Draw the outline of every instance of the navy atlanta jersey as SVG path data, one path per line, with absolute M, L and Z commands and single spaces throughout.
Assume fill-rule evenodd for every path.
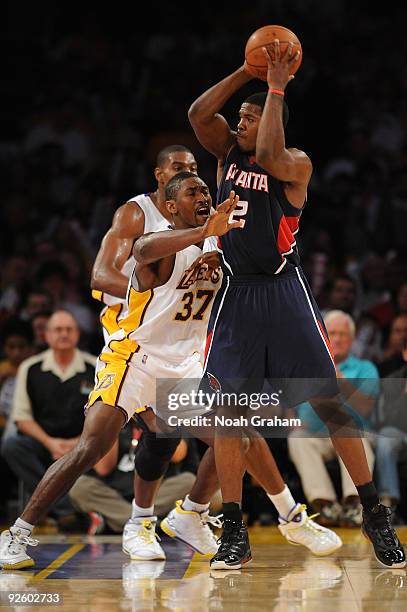
M 235 229 L 220 237 L 218 246 L 222 256 L 224 272 L 230 275 L 271 275 L 279 273 L 284 267 L 299 266 L 299 257 L 296 246 L 295 234 L 297 233 L 301 211 L 290 204 L 285 195 L 282 183 L 273 177 L 236 146 L 227 155 L 217 197 L 218 204 L 228 198 L 231 190 L 234 190 L 239 197 L 239 202 L 232 216 L 233 221 L 245 219 L 244 229 Z

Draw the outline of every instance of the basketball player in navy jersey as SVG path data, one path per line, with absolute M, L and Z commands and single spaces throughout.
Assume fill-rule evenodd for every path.
M 136 195 L 117 210 L 111 227 L 104 237 L 92 271 L 93 296 L 106 303 L 101 315 L 101 321 L 107 337 L 118 329 L 117 317 L 123 313 L 129 276 L 135 263 L 132 253 L 133 244 L 142 235 L 159 229 L 166 230 L 171 217 L 166 205 L 165 189 L 168 182 L 178 173 L 187 171 L 197 174 L 197 163 L 191 151 L 185 145 L 168 145 L 158 153 L 154 174 L 157 181 L 156 192 Z M 151 431 L 155 418 L 151 411 L 136 416 L 144 433 L 136 455 L 134 490 L 134 498 L 132 502 L 132 515 L 125 527 L 123 537 L 123 548 L 130 551 L 132 557 L 144 560 L 160 558 L 165 558 L 165 552 L 152 534 L 155 530 L 154 499 L 171 457 L 179 442 L 174 436 L 168 438 L 158 437 Z M 295 502 L 288 487 L 284 482 L 267 445 L 262 438 L 252 442 L 248 469 L 263 465 L 262 474 L 256 476 L 280 514 L 280 530 L 289 541 L 307 546 L 314 554 L 329 554 L 338 548 L 342 542 L 336 534 L 317 525 L 310 519 L 302 505 Z M 218 487 L 213 450 L 209 448 L 202 459 L 194 486 L 184 501 L 167 517 L 169 534 L 175 535 L 201 553 L 214 553 L 217 549 L 216 539 L 206 523 L 210 499 Z M 214 269 L 219 266 L 218 257 L 209 252 L 202 255 L 203 262 Z M 141 527 L 148 518 L 150 524 L 149 533 Z
M 219 239 L 218 246 L 226 278 L 226 288 L 215 324 L 208 353 L 205 373 L 218 380 L 222 389 L 253 390 L 253 381 L 298 379 L 282 386 L 282 405 L 293 406 L 308 399 L 328 427 L 335 449 L 344 462 L 357 488 L 363 508 L 363 531 L 373 544 L 376 558 L 385 567 L 404 567 L 406 563 L 404 551 L 390 522 L 391 510 L 379 503 L 360 437 L 344 437 L 344 432 L 357 429 L 339 402 L 335 367 L 330 354 L 328 337 L 319 311 L 300 266 L 295 239 L 312 171 L 311 161 L 303 151 L 286 148 L 283 118 L 285 88 L 291 79 L 290 69 L 296 58 L 291 44 L 283 55 L 278 40 L 264 48 L 268 66 L 268 92 L 252 95 L 241 104 L 237 132 L 233 132 L 219 111 L 234 93 L 253 78 L 246 64 L 202 94 L 190 107 L 189 119 L 201 144 L 216 157 L 223 168 L 217 199 L 222 202 L 233 189 L 241 200 L 230 220 L 245 220 L 244 230 L 227 233 Z M 242 480 L 245 468 L 242 438 L 218 434 L 216 438 L 215 457 L 224 503 L 224 526 L 219 551 L 211 560 L 212 569 L 238 568 L 251 559 L 250 545 L 241 512 Z M 250 381 L 250 386 L 238 385 L 238 381 Z

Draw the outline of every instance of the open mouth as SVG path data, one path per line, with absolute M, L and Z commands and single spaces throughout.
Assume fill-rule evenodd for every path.
M 199 205 L 196 211 L 196 215 L 198 215 L 204 217 L 208 217 L 210 214 L 210 208 L 209 204 L 201 204 L 203 205 Z

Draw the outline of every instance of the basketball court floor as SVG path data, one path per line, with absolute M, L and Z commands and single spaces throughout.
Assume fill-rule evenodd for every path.
M 9 610 L 50 610 L 108 612 L 128 610 L 147 611 L 201 612 L 210 611 L 256 612 L 271 610 L 278 612 L 347 612 L 385 610 L 389 612 L 407 610 L 407 570 L 387 570 L 378 566 L 371 553 L 371 547 L 358 530 L 338 530 L 344 542 L 342 549 L 334 556 L 322 558 L 314 557 L 303 548 L 287 545 L 275 527 L 254 527 L 250 529 L 253 557 L 253 562 L 240 571 L 210 571 L 208 558 L 195 554 L 185 545 L 163 536 L 162 543 L 167 555 L 167 561 L 131 562 L 121 549 L 121 538 L 116 536 L 78 536 L 40 535 L 40 547 L 31 549 L 37 565 L 31 570 L 5 571 L 0 573 L 0 605 Z M 29 604 L 44 598 L 44 594 L 51 594 L 58 603 Z M 407 526 L 398 530 L 403 543 L 407 544 Z M 16 593 L 25 594 L 26 603 L 17 597 Z

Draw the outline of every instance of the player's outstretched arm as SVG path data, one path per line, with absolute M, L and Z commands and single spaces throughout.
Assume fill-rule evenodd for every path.
M 141 264 L 147 264 L 161 260 L 187 248 L 192 245 L 201 243 L 207 238 L 211 236 L 220 236 L 235 228 L 242 228 L 245 221 L 228 222 L 231 214 L 235 208 L 239 199 L 232 190 L 229 198 L 219 205 L 203 226 L 193 228 L 172 230 L 149 233 L 142 236 L 135 242 L 133 249 L 133 254 L 137 262 Z
M 242 66 L 237 70 L 209 89 L 193 102 L 189 110 L 188 115 L 191 124 L 199 141 L 206 149 L 220 160 L 224 160 L 229 150 L 236 140 L 234 134 L 225 118 L 217 112 L 224 106 L 227 101 L 236 91 L 253 78 Z
M 294 77 L 290 73 L 290 68 L 297 58 L 291 42 L 285 53 L 281 56 L 279 40 L 277 40 L 264 48 L 268 64 L 268 73 L 267 78 L 269 90 L 259 126 L 256 144 L 256 160 L 258 164 L 279 180 L 288 183 L 295 185 L 304 191 L 303 197 L 295 198 L 292 205 L 302 207 L 306 190 L 312 171 L 312 165 L 308 156 L 303 152 L 297 149 L 287 149 L 285 145 L 284 127 L 282 118 L 283 110 L 283 96 L 286 86 Z
M 144 214 L 136 202 L 123 204 L 115 213 L 111 227 L 104 237 L 92 270 L 91 281 L 91 288 L 121 298 L 126 298 L 128 279 L 120 270 L 124 264 L 131 255 L 133 243 L 144 232 Z

